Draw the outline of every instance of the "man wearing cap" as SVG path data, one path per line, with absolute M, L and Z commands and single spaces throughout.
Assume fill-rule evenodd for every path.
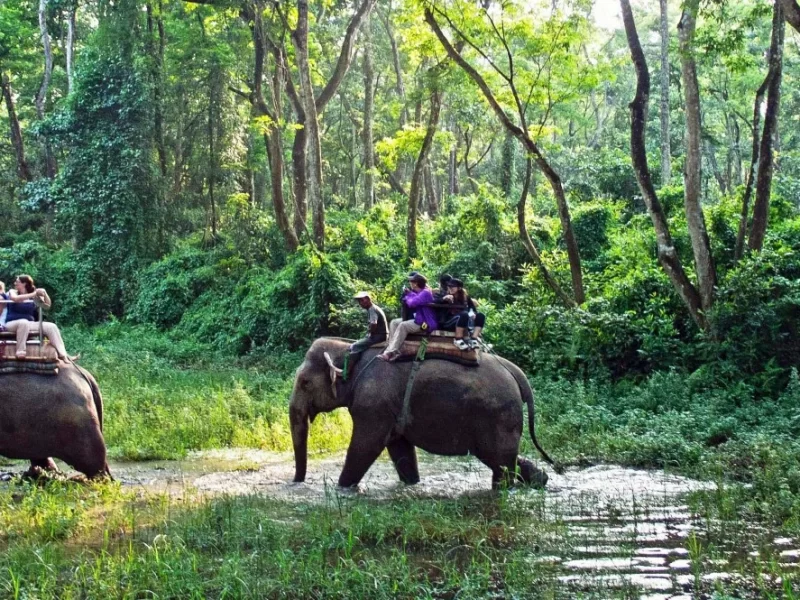
M 368 292 L 363 291 L 357 293 L 354 297 L 362 308 L 367 309 L 368 319 L 368 329 L 367 336 L 356 342 L 350 346 L 350 355 L 359 355 L 373 345 L 384 342 L 387 338 L 387 320 L 383 311 L 379 306 L 372 302 Z
M 416 311 L 413 319 L 405 320 L 396 327 L 393 332 L 386 350 L 377 357 L 390 362 L 398 357 L 400 349 L 408 334 L 421 332 L 428 333 L 437 328 L 437 320 L 435 310 L 428 305 L 433 303 L 433 294 L 427 286 L 427 279 L 419 273 L 409 276 L 410 289 L 405 289 L 402 301 L 405 306 Z

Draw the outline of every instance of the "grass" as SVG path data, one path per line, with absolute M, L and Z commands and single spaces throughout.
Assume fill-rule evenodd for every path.
M 303 357 L 299 353 L 268 357 L 255 364 L 222 356 L 191 342 L 180 342 L 152 329 L 126 327 L 119 323 L 112 323 L 89 332 L 75 328 L 65 332 L 71 351 L 83 352 L 81 364 L 91 371 L 100 382 L 105 408 L 105 437 L 111 456 L 118 459 L 136 460 L 182 458 L 190 451 L 232 447 L 246 447 L 288 452 L 292 446 L 286 413 L 292 386 L 294 369 Z M 345 414 L 338 412 L 322 416 L 315 422 L 310 439 L 311 446 L 321 451 L 345 449 L 352 426 Z
M 563 571 L 539 557 L 568 555 L 587 541 L 571 533 L 569 520 L 552 507 L 545 509 L 547 492 L 447 499 L 375 501 L 329 494 L 322 506 L 283 502 L 259 496 L 205 498 L 187 489 L 180 497 L 128 491 L 115 484 L 79 485 L 54 481 L 43 487 L 27 484 L 0 487 L 0 598 L 564 598 L 637 598 L 637 586 L 568 590 L 558 577 Z M 716 490 L 691 494 L 690 507 L 703 526 L 686 544 L 692 559 L 692 576 L 708 597 L 799 597 L 794 571 L 784 566 L 771 540 L 777 535 L 800 536 L 798 417 L 800 386 L 795 375 L 783 395 L 773 400 L 756 399 L 751 389 L 740 382 L 710 385 L 677 373 L 663 373 L 639 385 L 572 382 L 536 377 L 539 437 L 546 449 L 564 461 L 580 464 L 603 461 L 678 471 L 718 482 Z M 237 360 L 148 329 L 112 323 L 94 330 L 68 329 L 65 334 L 70 350 L 84 352 L 82 363 L 97 376 L 106 402 L 105 434 L 111 454 L 118 459 L 176 458 L 198 449 L 248 447 L 282 451 L 292 448 L 285 411 L 299 354 L 264 354 Z M 350 437 L 350 423 L 345 410 L 319 417 L 311 428 L 310 449 L 320 452 L 342 450 Z M 704 581 L 723 554 L 747 584 Z M 523 443 L 523 454 L 534 455 L 529 439 Z M 755 549 L 756 558 L 730 547 Z

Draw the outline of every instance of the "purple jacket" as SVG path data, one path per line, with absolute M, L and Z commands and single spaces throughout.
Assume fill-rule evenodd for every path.
M 428 327 L 428 332 L 437 329 L 438 323 L 434 309 L 422 305 L 435 302 L 430 289 L 427 287 L 419 292 L 410 291 L 403 297 L 403 301 L 410 309 L 416 309 L 415 321 L 419 326 L 424 322 Z

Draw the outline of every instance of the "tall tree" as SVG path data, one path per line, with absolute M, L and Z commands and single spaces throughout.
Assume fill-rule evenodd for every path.
M 373 127 L 375 96 L 375 74 L 373 65 L 371 21 L 368 16 L 363 23 L 363 60 L 364 82 L 364 116 L 363 139 L 364 173 L 364 206 L 367 211 L 375 204 L 374 175 L 375 166 L 374 159 Z
M 670 233 L 667 219 L 652 182 L 647 159 L 645 137 L 647 122 L 647 112 L 650 90 L 650 76 L 645 57 L 639 38 L 629 0 L 621 0 L 622 15 L 628 43 L 637 76 L 636 94 L 630 105 L 631 119 L 631 136 L 630 141 L 632 162 L 637 181 L 656 232 L 658 260 L 694 320 L 701 329 L 706 330 L 710 327 L 703 309 L 700 295 L 685 272 Z
M 424 139 L 416 161 L 412 177 L 408 203 L 407 226 L 407 253 L 409 258 L 416 258 L 418 254 L 417 245 L 417 219 L 424 182 L 423 178 L 425 165 L 431 149 L 439 120 L 442 98 L 442 91 L 435 89 L 431 92 L 430 101 L 430 111 Z M 433 85 L 438 87 L 438 82 L 434 80 Z
M 694 258 L 702 309 L 708 314 L 713 304 L 716 284 L 716 271 L 700 199 L 701 193 L 701 123 L 700 96 L 695 57 L 695 38 L 697 13 L 699 9 L 699 0 L 686 0 L 678 27 L 681 56 L 681 70 L 685 101 L 686 137 L 686 154 L 684 170 L 684 205 Z
M 52 76 L 54 62 L 50 35 L 48 30 L 47 21 L 47 6 L 48 0 L 39 0 L 38 16 L 39 22 L 41 41 L 44 53 L 44 71 L 41 84 L 36 96 L 35 103 L 38 116 L 40 120 L 44 118 L 48 92 Z M 45 139 L 44 143 L 45 159 L 45 173 L 47 177 L 52 179 L 55 175 L 57 170 L 55 159 L 49 140 Z
M 764 127 L 760 146 L 752 226 L 748 244 L 750 250 L 761 251 L 767 227 L 773 170 L 773 150 L 777 133 L 781 87 L 785 22 L 781 2 L 775 2 L 773 9 L 772 31 L 769 58 L 771 76 L 768 83 L 766 108 L 764 116 Z
M 670 122 L 670 118 L 669 41 L 668 5 L 666 0 L 660 0 L 660 26 L 661 48 L 660 99 L 661 150 L 661 175 L 662 185 L 669 185 L 671 176 Z
M 9 120 L 11 142 L 15 152 L 18 175 L 22 181 L 29 182 L 33 180 L 32 174 L 25 155 L 24 141 L 16 111 L 8 75 L 2 69 L 2 65 L 0 65 L 0 85 Z

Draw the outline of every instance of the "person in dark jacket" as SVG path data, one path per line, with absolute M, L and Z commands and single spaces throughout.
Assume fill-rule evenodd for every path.
M 470 297 L 461 280 L 454 278 L 448 282 L 448 293 L 442 300 L 466 307 L 465 309 L 454 309 L 455 316 L 457 316 L 454 345 L 461 350 L 467 350 L 471 348 L 479 348 L 481 341 L 481 333 L 485 325 L 485 314 L 477 311 L 477 303 Z M 472 317 L 474 326 L 471 337 L 465 340 L 469 327 L 469 322 Z

